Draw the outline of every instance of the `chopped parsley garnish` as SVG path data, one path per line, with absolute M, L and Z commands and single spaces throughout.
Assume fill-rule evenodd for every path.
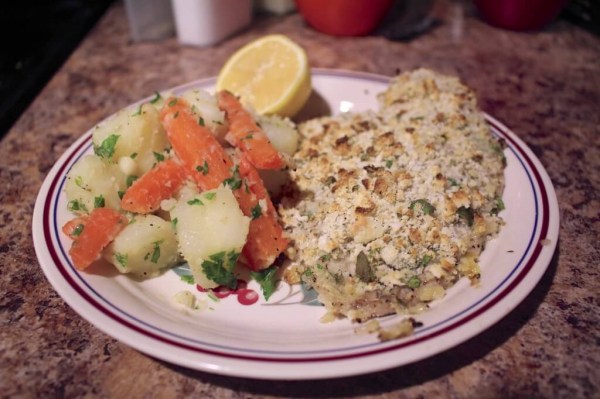
M 141 115 L 142 111 L 142 104 L 140 104 L 136 112 L 131 115 L 132 116 L 136 116 Z
M 468 225 L 468 226 L 472 226 L 474 221 L 474 213 L 472 209 L 462 206 L 456 210 L 459 217 L 465 221 Z
M 160 257 L 160 245 L 162 242 L 162 240 L 153 243 L 154 246 L 150 261 L 156 264 L 158 261 Z
M 154 157 L 158 163 L 159 162 L 164 161 L 165 158 L 163 154 L 157 152 L 153 152 Z
M 331 254 L 327 254 L 329 253 L 325 254 L 319 257 L 319 260 L 323 262 L 326 262 L 330 260 L 331 258 Z
M 420 259 L 419 265 L 420 267 L 424 267 L 428 265 L 431 261 L 433 259 L 432 256 L 425 254 L 421 260 Z
M 409 209 L 414 211 L 417 204 L 420 205 L 422 212 L 426 215 L 432 215 L 435 211 L 435 207 L 426 200 L 424 199 L 418 199 L 414 201 L 409 205 Z
M 492 215 L 496 215 L 501 211 L 505 209 L 505 205 L 502 199 L 500 198 L 498 198 L 495 200 L 496 204 L 495 208 L 492 209 L 491 212 Z
M 115 134 L 112 134 L 105 138 L 99 146 L 94 145 L 94 153 L 98 156 L 103 158 L 110 159 L 115 151 L 116 144 L 120 136 Z
M 208 260 L 203 261 L 201 266 L 207 278 L 220 285 L 226 286 L 233 289 L 237 284 L 237 279 L 233 272 L 239 255 L 240 254 L 234 251 L 227 252 L 223 251 L 209 256 Z
M 415 289 L 421 286 L 421 280 L 416 276 L 412 276 L 407 282 L 407 286 L 410 288 Z
M 120 266 L 124 268 L 127 266 L 128 260 L 128 255 L 126 254 L 122 254 L 118 252 L 115 253 L 115 258 L 117 262 Z
M 180 277 L 182 281 L 186 283 L 191 285 L 195 283 L 195 281 L 193 275 L 181 275 Z
M 201 206 L 205 204 L 200 200 L 201 199 L 195 198 L 186 202 L 188 203 L 186 204 L 191 205 L 199 205 Z
M 228 178 L 223 181 L 223 186 L 228 186 L 233 190 L 239 189 L 241 187 L 242 181 L 239 174 L 239 167 L 236 165 L 233 169 L 232 173 L 232 177 Z
M 335 177 L 331 176 L 328 176 L 324 183 L 325 184 L 329 186 L 330 185 L 335 183 L 336 181 Z
M 100 208 L 105 207 L 105 200 L 103 196 L 101 195 L 94 198 L 94 208 Z
M 252 220 L 254 220 L 258 218 L 262 215 L 262 210 L 260 206 L 260 204 L 256 204 L 252 209 L 251 207 L 251 216 Z
M 131 154 L 130 157 L 131 159 L 135 159 L 137 157 L 138 153 L 136 152 L 135 152 Z
M 168 104 L 168 106 L 172 107 L 173 106 L 177 104 L 177 99 L 175 98 L 171 100 Z
M 254 280 L 258 282 L 262 290 L 265 300 L 268 300 L 273 293 L 276 289 L 278 281 L 276 277 L 277 268 L 274 266 L 270 267 L 270 268 L 255 272 L 251 272 L 251 275 Z
M 204 175 L 207 175 L 209 172 L 209 166 L 206 160 L 205 160 L 202 166 L 196 166 L 196 170 Z
M 208 298 L 215 302 L 219 302 L 219 299 L 214 295 L 215 294 L 209 291 L 207 294 Z
M 78 224 L 73 230 L 71 234 L 72 236 L 77 237 L 81 234 L 84 228 L 84 225 L 82 224 Z
M 392 164 L 393 166 L 393 160 L 386 160 L 385 163 L 386 168 L 389 168 L 387 169 L 391 168 Z
M 138 177 L 133 175 L 131 175 L 126 178 L 126 187 L 128 187 L 129 188 Z
M 491 144 L 491 147 L 493 151 L 499 154 L 503 154 L 503 147 L 501 143 L 499 142 L 495 142 Z
M 334 279 L 336 283 L 337 284 L 341 284 L 343 281 L 343 276 L 341 272 L 341 271 L 334 274 L 330 272 L 331 275 Z
M 68 210 L 73 211 L 82 211 L 86 212 L 88 211 L 87 208 L 84 203 L 81 202 L 77 200 L 73 200 L 69 202 L 67 206 Z
M 83 187 L 84 185 L 83 180 L 81 176 L 77 176 L 75 179 L 75 183 L 78 187 L 83 188 L 85 187 Z
M 212 200 L 216 197 L 216 193 L 214 192 L 209 192 L 205 194 L 204 193 L 204 198 L 205 198 L 210 201 L 211 200 Z
M 151 100 L 150 101 L 151 104 L 155 104 L 156 103 L 162 98 L 159 92 L 157 91 L 155 91 L 155 97 Z
M 178 222 L 178 218 L 177 217 L 173 219 L 172 218 L 171 223 L 172 227 L 175 229 Z
M 449 184 L 451 187 L 455 186 L 459 186 L 459 184 L 456 180 L 452 178 L 448 178 L 447 180 Z
M 124 191 L 119 190 L 117 193 L 120 199 L 122 199 L 125 193 Z
M 205 126 L 205 122 L 204 118 L 200 117 L 199 116 L 198 123 L 201 126 Z

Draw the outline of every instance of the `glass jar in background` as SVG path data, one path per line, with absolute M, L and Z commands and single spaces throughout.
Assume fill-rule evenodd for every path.
M 125 0 L 125 5 L 128 21 L 130 33 L 133 41 L 157 40 L 169 37 L 174 34 L 174 24 L 171 6 L 171 0 Z

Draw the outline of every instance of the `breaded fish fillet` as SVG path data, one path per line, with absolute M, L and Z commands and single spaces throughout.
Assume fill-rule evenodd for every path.
M 505 163 L 501 143 L 495 139 L 477 106 L 474 93 L 455 78 L 422 69 L 397 76 L 385 92 L 379 95 L 381 107 L 378 111 L 345 114 L 308 121 L 300 126 L 301 144 L 294 158 L 296 168 L 291 172 L 292 182 L 279 208 L 285 229 L 292 242 L 288 255 L 291 260 L 291 269 L 305 284 L 317 290 L 320 300 L 331 314 L 361 321 L 392 313 L 414 313 L 425 309 L 430 301 L 443 297 L 446 289 L 463 276 L 476 282 L 480 273 L 477 259 L 488 239 L 499 231 L 503 221 L 497 215 L 502 208 L 503 174 Z

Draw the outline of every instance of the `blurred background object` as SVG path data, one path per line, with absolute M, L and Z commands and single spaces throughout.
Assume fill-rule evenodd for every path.
M 394 0 L 295 0 L 297 9 L 302 15 L 308 24 L 317 30 L 323 33 L 335 36 L 360 36 L 369 34 L 376 28 L 393 4 Z
M 253 4 L 251 0 L 172 0 L 172 4 L 178 40 L 184 44 L 203 46 L 215 44 L 250 24 L 252 17 Z
M 480 12 L 482 18 L 491 25 L 510 30 L 521 31 L 537 30 L 542 28 L 552 21 L 557 17 L 568 0 L 474 0 L 475 4 Z
M 113 1 L 114 0 L 21 0 L 5 2 L 0 13 L 0 42 L 1 46 L 0 67 L 0 137 L 4 135 L 37 94 L 54 74 Z
M 566 19 L 591 31 L 600 36 L 600 0 L 570 0 L 565 7 L 563 14 Z
M 440 23 L 430 14 L 436 0 L 396 0 L 388 11 L 376 30 L 377 34 L 384 36 L 392 40 L 409 40 L 428 31 Z
M 156 40 L 172 36 L 174 32 L 174 25 L 171 4 L 171 0 L 125 0 L 125 5 L 131 37 L 135 41 L 152 40 Z
M 291 12 L 295 10 L 296 8 L 293 0 L 254 0 L 255 4 L 254 6 L 257 11 L 261 12 L 265 12 L 277 15 L 283 15 Z

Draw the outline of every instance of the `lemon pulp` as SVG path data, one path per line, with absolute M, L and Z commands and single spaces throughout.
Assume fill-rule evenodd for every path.
M 227 90 L 239 96 L 242 102 L 251 106 L 260 114 L 277 114 L 290 117 L 297 113 L 305 103 L 311 93 L 311 85 L 310 72 L 306 54 L 300 46 L 285 36 L 281 35 L 268 35 L 253 41 L 236 51 L 228 60 L 220 71 L 217 81 L 217 90 Z

